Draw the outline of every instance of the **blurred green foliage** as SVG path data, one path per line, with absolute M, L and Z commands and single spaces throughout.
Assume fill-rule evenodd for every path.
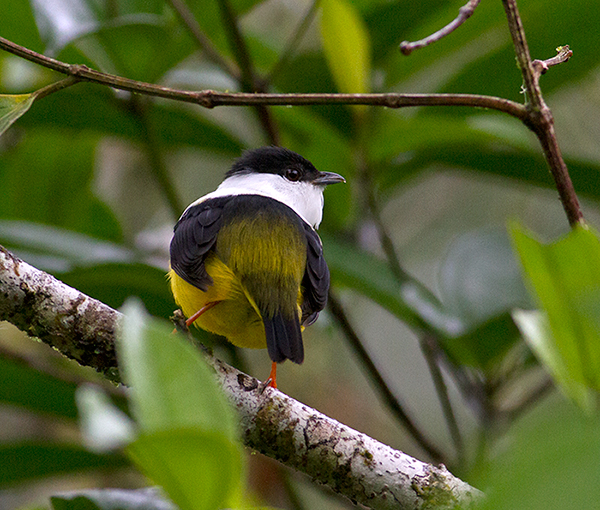
M 522 234 L 514 234 L 533 292 L 529 298 L 506 233 L 497 229 L 498 221 L 486 221 L 499 205 L 452 188 L 410 201 L 410 193 L 423 182 L 443 182 L 448 175 L 515 190 L 527 198 L 554 187 L 540 149 L 525 126 L 498 113 L 462 108 L 420 108 L 413 111 L 343 106 L 271 107 L 267 109 L 280 142 L 310 159 L 320 170 L 342 173 L 349 183 L 327 191 L 322 236 L 332 275 L 332 289 L 348 306 L 350 320 L 366 336 L 385 337 L 383 330 L 369 331 L 361 303 L 367 303 L 407 326 L 417 339 L 435 338 L 438 360 L 461 397 L 451 403 L 466 408 L 469 417 L 461 422 L 463 442 L 433 441 L 442 446 L 447 458 L 442 460 L 464 474 L 478 470 L 491 473 L 484 483 L 493 491 L 494 479 L 514 481 L 501 476 L 499 460 L 488 463 L 498 438 L 528 408 L 544 375 L 512 318 L 522 329 L 548 341 L 537 315 L 510 314 L 514 310 L 541 306 L 556 340 L 579 335 L 576 327 L 568 336 L 558 333 L 563 319 L 581 325 L 594 348 L 599 328 L 596 266 L 587 264 L 599 254 L 576 246 L 559 260 L 549 259 L 553 249 L 539 246 Z M 207 109 L 125 93 L 84 82 L 30 104 L 10 94 L 29 94 L 59 79 L 55 73 L 0 52 L 0 244 L 76 288 L 117 308 L 131 295 L 138 296 L 152 315 L 167 318 L 174 307 L 164 275 L 170 231 L 183 205 L 216 187 L 224 171 L 243 149 L 272 142 L 252 107 Z M 267 91 L 294 92 L 463 92 L 498 96 L 523 102 L 520 77 L 500 0 L 481 3 L 472 18 L 447 38 L 404 58 L 396 48 L 401 41 L 426 37 L 453 19 L 464 0 L 322 0 L 315 12 L 307 2 L 187 1 L 193 18 L 229 68 L 242 65 L 221 5 L 230 5 L 249 55 L 250 67 Z M 217 60 L 208 58 L 166 0 L 3 0 L 0 36 L 68 63 L 81 64 L 137 80 L 190 89 L 242 90 L 239 79 Z M 550 58 L 558 45 L 569 44 L 575 55 L 567 64 L 553 68 L 540 81 L 546 98 L 559 96 L 585 102 L 574 124 L 592 135 L 598 130 L 597 46 L 600 6 L 586 1 L 530 0 L 519 5 L 533 58 Z M 0 401 L 53 424 L 75 428 L 75 381 L 94 378 L 52 358 L 41 363 L 23 361 L 37 356 L 7 340 L 0 329 Z M 8 437 L 0 442 L 0 507 L 3 490 L 27 487 L 33 480 L 50 475 L 79 473 L 81 469 L 121 470 L 128 462 L 122 455 L 94 454 L 54 430 L 30 441 Z M 564 152 L 575 187 L 593 215 L 600 197 L 600 155 L 574 135 Z M 528 487 L 514 483 L 516 500 L 568 457 L 570 439 L 553 423 L 552 436 L 566 456 L 548 460 Z M 517 212 L 507 203 L 500 216 L 558 217 L 547 203 L 533 200 Z M 416 256 L 415 275 L 402 267 L 378 236 L 380 224 L 387 230 L 401 264 L 407 259 L 411 244 L 427 244 Z M 571 306 L 583 286 L 555 284 L 563 270 L 576 269 L 592 290 Z M 544 435 L 544 424 L 518 429 L 515 442 L 521 444 Z M 385 339 L 402 359 L 406 342 L 401 331 Z M 572 410 L 565 426 L 578 430 L 588 424 Z M 73 498 L 58 499 L 52 505 L 63 510 L 76 508 Z M 541 459 L 554 446 L 541 440 L 533 443 Z M 443 216 L 445 202 L 453 199 L 456 221 Z M 432 277 L 425 260 L 437 253 L 437 273 Z M 306 33 L 296 41 L 293 35 L 309 12 Z M 434 434 L 436 420 L 423 419 L 424 434 Z M 156 372 L 157 381 L 151 387 L 165 386 L 170 374 Z M 550 233 L 567 232 L 566 219 Z M 509 459 L 524 470 L 527 459 Z M 598 464 L 581 464 L 587 475 Z M 555 285 L 552 300 L 544 286 Z M 598 379 L 575 377 L 577 384 Z M 387 372 L 400 372 L 394 360 Z M 538 329 L 523 329 L 524 319 Z M 123 497 L 146 498 L 134 491 Z M 180 446 L 185 434 L 172 438 Z

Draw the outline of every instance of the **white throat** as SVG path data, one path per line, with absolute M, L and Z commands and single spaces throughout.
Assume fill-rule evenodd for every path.
M 215 191 L 208 194 L 195 201 L 190 207 L 208 199 L 226 196 L 249 194 L 265 196 L 280 201 L 295 211 L 300 217 L 314 228 L 318 228 L 321 221 L 324 201 L 323 194 L 324 186 L 315 185 L 305 182 L 291 182 L 279 175 L 268 173 L 250 173 L 230 176 L 223 181 Z

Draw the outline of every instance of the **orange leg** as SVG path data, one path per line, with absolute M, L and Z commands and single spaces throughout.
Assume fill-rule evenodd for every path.
M 275 389 L 277 389 L 276 376 L 277 364 L 276 362 L 272 362 L 272 366 L 271 371 L 269 377 L 265 382 L 265 387 L 269 386 Z
M 188 327 L 194 323 L 201 315 L 213 307 L 221 301 L 216 301 L 214 302 L 210 302 L 205 305 L 199 310 L 192 315 L 191 317 L 186 320 L 186 326 L 189 326 Z

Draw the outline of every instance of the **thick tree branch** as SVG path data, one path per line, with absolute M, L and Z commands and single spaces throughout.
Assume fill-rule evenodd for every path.
M 200 91 L 184 91 L 133 80 L 97 71 L 82 65 L 68 64 L 40 54 L 0 37 L 0 48 L 8 52 L 63 74 L 74 77 L 79 81 L 85 81 L 109 86 L 121 90 L 196 104 L 203 107 L 212 108 L 219 106 L 288 105 L 299 105 L 336 104 L 381 106 L 391 108 L 426 106 L 464 106 L 493 109 L 506 113 L 523 121 L 527 119 L 527 111 L 524 105 L 502 98 L 471 94 L 399 94 L 395 93 L 363 94 L 346 94 L 328 93 L 296 94 L 242 93 L 229 93 L 210 90 Z
M 258 381 L 217 360 L 211 359 L 224 389 L 240 414 L 244 441 L 246 445 L 301 471 L 350 499 L 377 509 L 405 509 L 466 507 L 481 498 L 481 493 L 455 477 L 443 466 L 437 467 L 424 463 L 337 422 L 270 387 L 262 392 Z M 67 356 L 86 366 L 90 366 L 116 380 L 118 376 L 114 344 L 114 337 L 120 313 L 66 285 L 53 277 L 27 264 L 0 247 L 0 320 L 7 320 L 30 335 L 38 337 Z

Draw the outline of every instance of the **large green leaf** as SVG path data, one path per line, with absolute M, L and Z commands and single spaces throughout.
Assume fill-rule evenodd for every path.
M 0 136 L 20 117 L 27 112 L 35 99 L 35 94 L 26 94 L 24 95 L 0 95 Z
M 324 247 L 333 284 L 351 289 L 371 299 L 413 328 L 436 332 L 443 336 L 452 337 L 459 336 L 465 332 L 465 328 L 460 318 L 445 310 L 432 293 L 417 281 L 408 276 L 402 281 L 398 281 L 387 264 L 374 256 L 328 237 L 323 237 Z
M 20 0 L 2 0 L 2 14 L 0 17 L 0 35 L 9 40 L 35 51 L 39 52 L 43 51 L 43 45 L 35 19 L 32 2 Z
M 74 267 L 83 266 L 89 266 L 101 263 L 116 263 L 133 262 L 136 258 L 135 252 L 115 243 L 98 239 L 66 229 L 19 220 L 0 220 L 0 244 L 1 244 L 40 269 L 52 272 L 69 271 Z
M 525 233 L 521 227 L 513 224 L 511 231 L 513 241 L 520 258 L 526 278 L 541 308 L 546 314 L 551 335 L 539 333 L 533 350 L 545 350 L 549 352 L 541 361 L 560 358 L 563 364 L 558 381 L 568 386 L 572 385 L 578 390 L 582 385 L 600 392 L 600 242 L 595 232 L 587 228 L 578 226 L 562 239 L 550 245 L 544 245 Z M 556 363 L 548 367 L 556 373 Z M 566 393 L 573 393 L 568 388 Z
M 121 240 L 120 228 L 115 218 L 104 203 L 93 194 L 90 188 L 94 165 L 94 153 L 98 138 L 81 133 L 66 133 L 59 130 L 46 130 L 39 129 L 29 131 L 27 136 L 9 151 L 5 152 L 0 160 L 0 217 L 7 219 L 21 219 L 70 229 L 104 239 Z
M 150 318 L 137 303 L 130 301 L 124 308 L 125 318 L 119 338 L 118 349 L 119 366 L 122 371 L 124 379 L 132 388 L 132 408 L 138 423 L 145 435 L 176 429 L 197 429 L 201 431 L 218 431 L 231 440 L 238 437 L 237 421 L 229 404 L 216 382 L 214 374 L 195 347 L 172 332 L 172 328 L 165 323 Z
M 71 43 L 91 60 L 99 70 L 146 82 L 155 82 L 194 49 L 191 39 L 185 31 L 175 30 L 160 16 L 146 14 L 110 20 L 93 32 L 89 32 Z
M 369 35 L 359 13 L 351 3 L 345 0 L 321 0 L 321 29 L 323 49 L 339 91 L 349 93 L 364 93 L 370 91 L 371 52 Z
M 161 485 L 182 510 L 196 510 L 220 508 L 232 503 L 240 497 L 244 471 L 244 464 L 236 418 L 233 410 L 216 382 L 214 374 L 193 345 L 178 335 L 173 334 L 166 324 L 150 318 L 137 303 L 130 301 L 124 308 L 125 316 L 117 345 L 118 349 L 119 366 L 125 379 L 132 389 L 131 400 L 132 408 L 141 432 L 135 440 L 128 445 L 126 451 L 138 466 L 153 480 Z
M 127 447 L 127 453 L 149 478 L 162 487 L 181 510 L 210 510 L 220 508 L 228 508 L 239 498 L 243 472 L 242 453 L 241 445 L 230 440 L 219 432 L 203 431 L 196 429 L 177 429 L 141 435 Z
M 63 130 L 66 136 L 71 132 L 87 132 L 120 137 L 138 142 L 145 141 L 144 132 L 137 117 L 128 110 L 127 102 L 119 101 L 108 88 L 77 86 L 47 97 L 40 101 L 20 120 L 19 125 L 25 127 L 40 127 Z M 147 111 L 146 119 L 155 130 L 158 141 L 167 148 L 185 145 L 207 149 L 212 152 L 228 154 L 234 156 L 239 155 L 243 145 L 235 135 L 199 114 L 174 102 L 160 102 L 152 105 Z
M 432 146 L 419 152 L 409 154 L 407 160 L 389 165 L 387 170 L 378 172 L 378 185 L 387 194 L 392 194 L 396 186 L 409 177 L 436 163 L 451 168 L 466 169 L 545 187 L 555 188 L 555 184 L 548 170 L 547 164 L 540 154 L 515 148 L 510 146 L 489 143 L 476 145 L 465 143 L 456 143 L 448 145 Z M 600 166 L 594 163 L 567 159 L 567 163 L 575 188 L 593 197 L 600 197 Z
M 512 425 L 505 439 L 503 448 L 498 448 L 486 464 L 476 466 L 468 480 L 484 492 L 486 496 L 477 508 L 488 510 L 511 510 L 515 509 L 542 510 L 561 510 L 575 508 L 592 508 L 600 498 L 600 470 L 598 460 L 600 452 L 600 424 L 597 416 L 586 417 L 575 407 L 563 399 L 547 399 L 544 403 L 536 405 L 534 409 Z
M 119 455 L 100 455 L 89 452 L 76 445 L 49 443 L 0 443 L 0 488 L 5 488 L 14 484 L 33 480 L 39 477 L 61 475 L 79 475 L 89 470 L 102 469 L 118 469 L 131 465 L 124 457 Z
M 76 385 L 47 375 L 25 364 L 0 357 L 0 401 L 4 403 L 23 407 L 30 411 L 52 415 L 75 420 L 77 413 L 77 409 L 75 405 L 75 395 Z

